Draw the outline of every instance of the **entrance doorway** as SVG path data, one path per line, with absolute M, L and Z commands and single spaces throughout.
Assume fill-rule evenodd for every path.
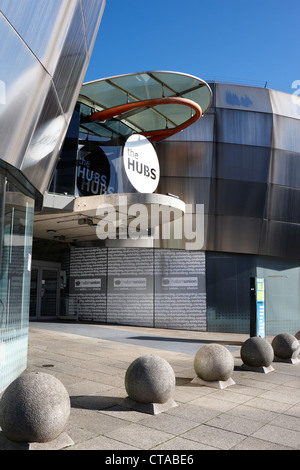
M 60 274 L 61 266 L 59 263 L 55 263 L 42 261 L 33 261 L 31 269 L 31 279 L 30 302 L 30 320 L 53 319 L 59 315 L 60 291 Z

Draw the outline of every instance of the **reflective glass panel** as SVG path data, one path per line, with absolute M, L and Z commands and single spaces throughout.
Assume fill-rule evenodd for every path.
M 99 110 L 138 101 L 156 99 L 166 97 L 180 97 L 189 99 L 199 104 L 204 114 L 210 106 L 212 99 L 212 93 L 208 85 L 200 79 L 191 76 L 178 73 L 164 72 L 146 72 L 148 73 L 132 74 L 113 77 L 84 84 L 81 91 L 81 95 L 86 98 Z M 136 125 L 140 131 L 147 130 L 159 130 L 174 127 L 187 121 L 191 116 L 191 111 L 189 107 L 175 104 L 171 105 L 157 105 L 155 109 L 149 108 L 145 111 L 138 109 L 131 112 L 129 117 L 125 115 L 118 118 Z
M 0 107 L 0 126 L 1 158 L 15 167 L 20 168 L 31 137 L 34 131 L 34 127 L 50 82 L 50 78 L 46 72 L 17 34 L 0 13 L 0 40 L 1 44 L 0 53 L 0 63 L 7 65 L 1 67 L 1 71 L 0 82 L 1 86 Z
M 88 46 L 89 50 L 93 44 L 94 39 L 97 32 L 97 26 L 101 18 L 105 4 L 105 0 L 81 0 L 84 14 L 84 18 L 85 22 L 86 32 Z
M 50 73 L 53 72 L 52 68 L 59 55 L 62 41 L 68 27 L 70 19 L 78 0 L 70 0 L 66 1 L 58 0 L 40 0 L 36 1 L 28 0 L 0 0 L 0 9 L 9 20 L 29 47 L 39 59 Z
M 257 276 L 265 278 L 266 314 L 266 334 L 271 335 L 275 335 L 280 332 L 288 333 L 294 335 L 299 329 L 300 290 L 299 292 L 300 276 L 299 261 L 285 260 L 273 258 L 265 258 L 259 257 L 258 261 Z
M 265 147 L 271 147 L 272 125 L 272 115 L 268 114 L 228 109 L 217 109 L 217 142 L 224 142 Z
M 74 104 L 74 96 L 76 100 L 82 83 L 85 66 L 88 62 L 85 33 L 82 14 L 81 2 L 79 2 L 72 18 L 72 21 L 66 36 L 53 78 L 58 95 L 64 112 L 69 113 Z
M 27 362 L 28 324 L 30 284 L 31 257 L 32 249 L 32 235 L 34 204 L 34 200 L 26 196 L 15 187 L 7 183 L 5 195 L 5 217 L 1 234 L 3 238 L 1 263 L 0 302 L 1 306 L 0 329 L 0 387 L 1 391 L 26 368 Z

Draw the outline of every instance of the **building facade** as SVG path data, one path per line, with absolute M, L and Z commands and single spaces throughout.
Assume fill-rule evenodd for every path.
M 183 130 L 153 143 L 159 160 L 160 176 L 158 184 L 151 197 L 129 186 L 124 171 L 124 150 L 128 132 L 122 128 L 124 121 L 113 118 L 97 125 L 86 118 L 98 110 L 89 109 L 88 97 L 97 103 L 96 83 L 83 86 L 53 179 L 45 195 L 43 212 L 35 218 L 31 308 L 31 319 L 67 318 L 91 322 L 129 324 L 153 327 L 241 333 L 250 333 L 250 279 L 257 277 L 265 279 L 266 333 L 271 335 L 281 332 L 296 333 L 300 328 L 299 267 L 300 251 L 298 240 L 300 224 L 299 198 L 300 192 L 300 102 L 297 96 L 262 88 L 220 83 L 209 83 L 213 98 L 202 118 Z M 188 229 L 181 237 L 175 236 L 178 219 L 159 227 L 145 226 L 146 232 L 143 237 L 120 236 L 120 231 L 107 239 L 99 237 L 99 218 L 93 204 L 106 204 L 116 208 L 116 196 L 126 195 L 129 208 L 136 203 L 152 207 L 157 195 L 159 204 L 163 204 L 162 196 L 167 197 L 165 205 L 181 212 L 181 217 Z M 159 77 L 148 74 L 138 74 L 139 84 Z M 106 95 L 112 107 L 111 83 L 106 81 Z M 139 116 L 131 125 L 142 127 L 143 118 Z M 170 229 L 169 235 L 163 236 L 162 228 Z
M 41 210 L 43 203 L 43 195 L 49 184 L 68 128 L 87 67 L 105 4 L 105 0 L 41 0 L 34 2 L 27 0 L 0 0 L 0 35 L 1 41 L 0 58 L 1 62 L 0 81 L 0 136 L 1 140 L 0 161 L 0 260 L 1 264 L 0 295 L 1 322 L 0 327 L 0 389 L 2 390 L 27 367 L 27 358 L 29 307 L 32 255 L 32 235 L 34 214 Z

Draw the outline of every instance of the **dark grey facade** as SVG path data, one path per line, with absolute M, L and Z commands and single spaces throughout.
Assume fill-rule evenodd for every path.
M 174 137 L 158 144 L 162 173 L 160 191 L 172 191 L 185 201 L 193 203 L 204 203 L 205 213 L 205 242 L 203 248 L 206 253 L 206 285 L 208 330 L 246 332 L 249 328 L 249 279 L 253 276 L 265 276 L 266 288 L 267 333 L 275 334 L 281 331 L 297 332 L 300 326 L 299 279 L 300 178 L 300 101 L 296 96 L 267 89 L 229 84 L 211 83 L 214 100 L 211 108 L 201 121 Z
M 0 258 L 1 265 L 0 278 L 0 389 L 2 390 L 26 368 L 27 360 L 30 284 L 31 273 L 33 216 L 42 208 L 43 194 L 49 184 L 69 125 L 87 67 L 105 4 L 105 0 L 21 0 L 0 0 L 0 59 L 1 63 L 0 78 L 0 138 L 1 142 L 0 159 Z

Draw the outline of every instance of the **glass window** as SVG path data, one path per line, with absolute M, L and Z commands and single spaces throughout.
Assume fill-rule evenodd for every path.
M 1 188 L 1 200 L 5 201 L 4 216 L 2 211 L 2 228 L 1 232 L 2 246 L 1 255 L 0 286 L 0 385 L 1 391 L 26 368 L 27 360 L 28 326 L 29 297 L 30 293 L 30 279 L 32 244 L 32 234 L 34 207 L 34 200 L 24 194 L 18 189 L 7 182 L 3 183 L 3 177 L 1 176 L 2 181 Z
M 299 318 L 300 296 L 299 288 L 300 278 L 299 262 L 290 260 L 279 259 L 273 258 L 259 257 L 258 261 L 257 276 L 265 278 L 266 314 L 266 333 L 269 335 L 275 335 L 279 333 L 289 333 L 294 335 L 299 329 Z
M 79 123 L 79 111 L 75 110 L 72 117 L 58 162 L 49 188 L 49 191 L 57 194 L 74 195 L 76 175 L 76 166 L 78 145 Z

